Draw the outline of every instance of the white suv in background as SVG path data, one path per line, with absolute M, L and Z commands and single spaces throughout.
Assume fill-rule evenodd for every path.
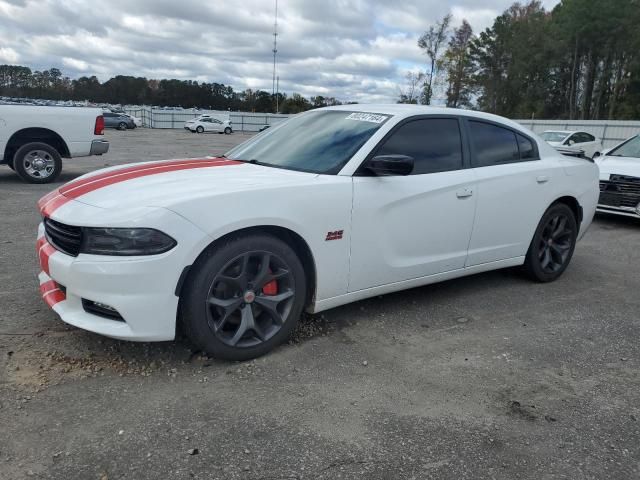
M 542 132 L 541 136 L 547 143 L 554 147 L 560 147 L 571 150 L 582 150 L 587 157 L 594 158 L 599 157 L 603 149 L 601 140 L 588 133 L 581 131 L 549 131 Z
M 230 134 L 233 132 L 230 120 L 222 120 L 212 117 L 203 116 L 186 122 L 184 128 L 189 131 L 198 133 L 211 132 Z

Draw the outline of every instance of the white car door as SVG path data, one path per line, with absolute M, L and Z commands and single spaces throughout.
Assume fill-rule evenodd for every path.
M 205 131 L 210 132 L 213 130 L 213 125 L 211 119 L 212 118 L 204 118 L 200 121 L 205 130 Z
M 460 120 L 455 117 L 413 117 L 396 127 L 369 156 L 390 155 L 408 155 L 415 161 L 413 172 L 406 176 L 372 176 L 362 167 L 354 174 L 353 187 L 352 235 L 349 292 L 355 291 L 400 281 L 418 278 L 464 268 L 475 212 L 475 180 L 473 172 L 468 166 L 468 149 L 463 146 Z
M 223 131 L 223 125 L 221 121 L 217 119 L 212 118 L 211 121 L 211 131 L 215 132 L 219 132 Z
M 560 163 L 551 159 L 540 159 L 536 143 L 521 133 L 483 120 L 468 119 L 467 124 L 470 140 L 472 162 L 477 182 L 477 210 L 466 265 L 471 266 L 524 256 L 543 213 L 554 200 L 556 185 L 561 181 L 564 174 Z

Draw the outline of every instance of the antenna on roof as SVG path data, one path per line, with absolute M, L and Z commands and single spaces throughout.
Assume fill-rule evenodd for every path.
M 278 35 L 277 30 L 278 0 L 275 0 L 275 12 L 274 31 L 273 35 L 274 39 L 273 44 L 273 68 L 272 91 L 272 96 L 276 96 L 276 67 L 277 45 L 277 37 Z

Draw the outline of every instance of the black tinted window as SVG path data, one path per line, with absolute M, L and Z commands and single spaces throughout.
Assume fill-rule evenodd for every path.
M 461 136 L 457 119 L 435 119 L 428 119 L 414 120 L 399 127 L 384 143 L 374 155 L 407 155 L 414 159 L 414 169 L 411 175 L 423 174 L 462 169 L 462 157 Z
M 525 137 L 521 135 L 517 134 L 517 138 L 520 152 L 520 160 L 534 159 L 538 158 L 537 157 L 536 152 L 532 141 Z
M 490 124 L 476 121 L 469 121 L 471 139 L 475 152 L 476 166 L 480 167 L 508 163 L 516 162 L 520 160 L 520 155 L 515 133 L 513 131 Z
M 583 132 L 574 135 L 574 140 L 578 143 L 582 143 L 591 142 L 595 140 L 595 137 L 587 133 Z

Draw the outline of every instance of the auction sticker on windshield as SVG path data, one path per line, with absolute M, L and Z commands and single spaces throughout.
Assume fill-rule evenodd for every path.
M 368 113 L 358 112 L 354 112 L 347 116 L 346 119 L 351 120 L 363 121 L 380 124 L 384 122 L 389 116 Z

